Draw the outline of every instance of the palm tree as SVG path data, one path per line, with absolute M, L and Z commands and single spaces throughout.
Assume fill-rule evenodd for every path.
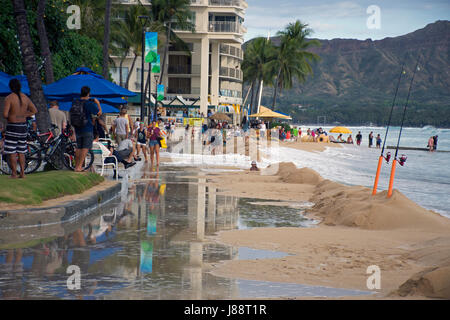
M 122 47 L 122 60 L 126 57 L 131 50 L 134 56 L 125 84 L 125 88 L 129 89 L 129 81 L 134 70 L 137 59 L 142 53 L 142 33 L 146 22 L 138 17 L 147 14 L 145 7 L 140 4 L 134 6 L 130 6 L 125 10 L 123 12 L 122 19 L 113 21 L 112 28 L 112 38 L 115 46 L 119 46 Z M 156 22 L 150 21 L 150 29 L 157 32 L 163 30 L 162 26 Z
M 111 26 L 110 23 L 111 12 L 112 0 L 106 0 L 105 17 L 104 21 L 105 25 L 104 27 L 103 48 L 103 57 L 102 74 L 105 79 L 109 77 L 109 67 L 108 69 L 109 54 L 110 31 Z
M 14 11 L 19 42 L 22 58 L 23 67 L 29 84 L 31 100 L 33 101 L 37 108 L 38 112 L 36 115 L 37 126 L 41 132 L 46 132 L 50 127 L 50 118 L 48 112 L 47 106 L 42 87 L 42 83 L 37 64 L 29 27 L 28 25 L 24 0 L 12 0 Z
M 247 47 L 244 56 L 244 60 L 242 64 L 242 68 L 244 73 L 244 78 L 251 82 L 254 88 L 256 83 L 258 84 L 258 88 L 256 92 L 256 97 L 258 97 L 262 89 L 261 82 L 272 83 L 274 78 L 274 71 L 271 63 L 276 57 L 276 51 L 274 46 L 271 41 L 263 37 L 260 37 L 253 40 Z M 253 91 L 250 111 L 253 111 L 254 102 Z
M 269 63 L 269 68 L 276 71 L 276 79 L 274 85 L 274 93 L 272 107 L 275 109 L 278 90 L 287 89 L 291 89 L 295 79 L 303 84 L 307 76 L 313 73 L 310 62 L 319 60 L 319 56 L 307 50 L 314 46 L 320 46 L 320 42 L 316 40 L 307 40 L 306 38 L 311 35 L 312 31 L 307 24 L 303 24 L 298 20 L 288 25 L 284 30 L 277 33 L 280 38 L 280 44 L 277 48 L 277 58 Z
M 37 15 L 36 22 L 39 39 L 42 59 L 44 64 L 45 74 L 46 83 L 49 84 L 55 82 L 54 76 L 52 60 L 50 48 L 44 20 L 46 4 L 47 0 L 39 0 L 37 7 Z
M 165 34 L 166 40 L 159 83 L 161 84 L 164 76 L 168 54 L 169 45 L 171 41 L 183 50 L 190 52 L 189 51 L 185 43 L 178 37 L 174 31 L 174 29 L 190 31 L 195 32 L 195 26 L 191 21 L 193 14 L 190 8 L 191 0 L 152 0 L 151 14 L 152 20 L 159 23 L 165 27 Z

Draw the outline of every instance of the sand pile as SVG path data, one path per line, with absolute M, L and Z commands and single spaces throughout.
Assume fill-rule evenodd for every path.
M 303 184 L 307 184 L 316 185 L 323 181 L 323 179 L 318 173 L 313 170 L 309 168 L 297 168 L 294 163 L 279 163 L 279 169 L 277 174 L 280 178 L 282 182 L 288 183 Z
M 435 298 L 450 299 L 450 266 L 444 266 L 442 267 L 435 267 L 429 268 L 416 274 L 398 288 L 392 295 L 398 295 L 403 297 L 408 296 L 417 295 Z
M 450 298 L 450 220 L 436 213 L 423 208 L 395 189 L 392 198 L 387 199 L 385 190 L 373 197 L 371 188 L 359 186 L 349 186 L 323 179 L 317 172 L 307 168 L 298 169 L 293 163 L 281 163 L 270 168 L 271 173 L 278 172 L 274 175 L 257 174 L 243 173 L 229 174 L 213 179 L 217 187 L 230 186 L 229 194 L 254 198 L 293 201 L 305 200 L 315 204 L 308 212 L 322 220 L 317 228 L 266 228 L 262 229 L 225 231 L 220 234 L 221 241 L 237 246 L 245 246 L 287 252 L 295 254 L 286 258 L 267 261 L 231 261 L 217 267 L 219 275 L 231 277 L 236 275 L 250 279 L 352 288 L 366 290 L 367 266 L 374 264 L 379 265 L 383 273 L 382 295 L 391 293 L 391 297 L 425 296 L 431 298 Z
M 364 229 L 381 230 L 408 228 L 437 231 L 450 228 L 450 221 L 434 212 L 425 209 L 409 199 L 404 195 L 395 189 L 392 197 L 388 199 L 386 191 L 381 192 L 374 196 L 371 195 L 371 190 L 367 188 L 359 186 L 346 186 L 326 180 L 317 185 L 315 193 L 311 200 L 316 205 L 312 208 L 312 212 L 322 218 L 324 223 L 328 225 L 342 225 L 352 227 L 359 227 Z

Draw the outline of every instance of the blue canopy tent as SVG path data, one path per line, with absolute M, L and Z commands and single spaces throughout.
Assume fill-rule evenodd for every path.
M 105 113 L 119 113 L 120 110 L 114 106 L 106 103 L 101 103 L 103 102 L 100 103 L 102 110 L 102 112 Z M 72 102 L 70 101 L 63 101 L 58 103 L 59 107 L 60 110 L 65 111 L 70 111 L 70 110 L 72 106 Z
M 11 91 L 9 87 L 9 82 L 10 80 L 15 78 L 19 80 L 21 83 L 22 89 L 21 91 L 25 94 L 29 96 L 30 92 L 26 76 L 24 75 L 11 76 L 11 75 L 5 73 L 0 71 L 0 96 L 4 96 L 8 95 L 12 92 Z
M 44 94 L 48 97 L 65 97 L 70 96 L 72 97 L 79 96 L 82 87 L 87 86 L 91 88 L 91 95 L 100 98 L 107 98 L 130 97 L 137 95 L 130 91 L 104 79 L 94 74 L 74 74 L 60 80 L 44 87 Z

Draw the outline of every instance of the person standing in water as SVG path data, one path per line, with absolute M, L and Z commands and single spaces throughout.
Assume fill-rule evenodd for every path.
M 434 146 L 433 150 L 436 151 L 437 149 L 438 135 L 434 136 L 433 135 Z
M 379 149 L 381 148 L 381 144 L 382 140 L 380 134 L 378 134 L 376 138 L 376 148 Z
M 19 79 L 10 79 L 9 86 L 12 93 L 5 98 L 3 115 L 7 122 L 4 145 L 4 153 L 8 158 L 8 164 L 12 172 L 10 177 L 14 179 L 17 178 L 17 158 L 18 156 L 20 167 L 20 178 L 25 178 L 25 155 L 27 151 L 27 126 L 26 119 L 37 113 L 37 109 L 31 100 L 26 95 L 21 92 L 21 85 Z
M 362 139 L 362 135 L 360 131 L 359 131 L 357 135 L 356 136 L 356 141 L 358 146 L 360 146 Z
M 369 148 L 371 148 L 373 144 L 373 132 L 370 132 L 369 137 Z
M 427 147 L 428 147 L 430 152 L 433 152 L 435 149 L 434 142 L 434 138 L 433 136 L 429 138 Z

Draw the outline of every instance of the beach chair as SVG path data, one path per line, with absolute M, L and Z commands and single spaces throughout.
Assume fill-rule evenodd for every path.
M 118 180 L 118 175 L 119 177 L 118 170 L 118 161 L 116 157 L 112 155 L 107 157 L 103 155 L 102 150 L 99 148 L 95 147 L 95 143 L 92 148 L 92 150 L 94 154 L 94 161 L 93 166 L 96 166 L 101 167 L 101 171 L 100 175 L 103 176 L 105 168 L 106 167 L 112 167 L 112 169 L 117 171 L 116 172 L 115 179 Z M 114 162 L 110 163 L 105 163 L 106 158 L 108 158 L 110 157 L 114 158 Z

